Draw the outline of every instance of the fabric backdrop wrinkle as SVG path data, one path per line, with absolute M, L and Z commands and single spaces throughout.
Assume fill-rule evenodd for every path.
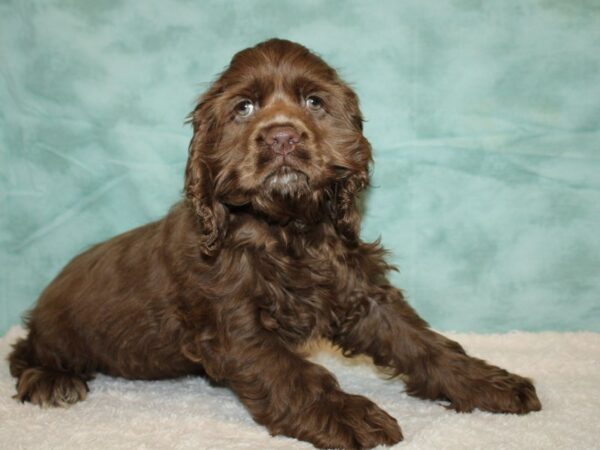
M 0 334 L 18 322 L 46 285 L 73 256 L 97 242 L 163 216 L 182 195 L 183 175 L 191 129 L 184 121 L 197 99 L 238 50 L 274 36 L 296 40 L 322 55 L 358 93 L 365 118 L 365 134 L 373 146 L 375 158 L 372 186 L 364 196 L 363 238 L 370 240 L 381 237 L 399 271 L 391 276 L 422 315 L 437 329 L 482 332 L 520 330 L 600 330 L 600 55 L 600 5 L 593 1 L 536 0 L 492 2 L 476 0 L 334 1 L 222 1 L 3 0 L 0 9 Z

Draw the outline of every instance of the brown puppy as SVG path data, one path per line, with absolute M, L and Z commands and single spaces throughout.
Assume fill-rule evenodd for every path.
M 190 117 L 194 129 L 185 176 L 185 200 L 173 207 L 166 217 L 100 244 L 73 259 L 44 292 L 27 320 L 30 335 L 16 344 L 10 358 L 11 375 L 17 378 L 17 399 L 43 405 L 66 405 L 86 398 L 87 383 L 95 372 L 136 379 L 156 379 L 201 373 L 232 388 L 258 423 L 265 425 L 271 433 L 295 437 L 320 447 L 361 448 L 393 444 L 403 439 L 397 421 L 365 397 L 343 393 L 331 372 L 302 358 L 296 349 L 311 338 L 324 337 L 339 346 L 346 355 L 367 354 L 377 363 L 407 376 L 407 392 L 424 399 L 447 399 L 456 411 L 480 410 L 518 414 L 541 409 L 531 381 L 466 355 L 460 345 L 430 330 L 385 277 L 392 267 L 383 260 L 384 250 L 378 243 L 365 243 L 359 239 L 360 216 L 356 205 L 357 195 L 368 183 L 371 148 L 362 133 L 362 119 L 356 96 L 329 65 L 300 45 L 275 38 L 236 54 L 229 67 L 204 94 Z

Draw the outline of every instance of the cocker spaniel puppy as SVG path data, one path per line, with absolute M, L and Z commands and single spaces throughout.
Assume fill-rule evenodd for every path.
M 344 393 L 331 373 L 301 356 L 297 348 L 312 338 L 326 338 L 342 349 L 345 355 L 368 354 L 376 364 L 406 376 L 407 393 L 427 400 L 446 399 L 455 411 L 468 412 L 476 408 L 486 411 L 522 414 L 542 408 L 531 381 L 467 355 L 460 345 L 431 330 L 385 277 L 391 267 L 384 259 L 384 249 L 377 243 L 361 242 L 357 195 L 368 185 L 371 147 L 362 133 L 362 118 L 356 96 L 331 67 L 304 47 L 285 40 L 273 39 L 237 53 L 226 70 L 201 97 L 190 118 L 194 128 L 185 175 L 185 198 L 163 218 L 97 245 L 72 260 L 42 294 L 27 320 L 28 337 L 17 342 L 9 358 L 11 374 L 17 378 L 17 399 L 41 405 L 63 406 L 85 399 L 89 381 L 96 372 L 133 379 L 157 379 L 195 374 L 206 376 L 233 389 L 257 423 L 266 426 L 271 434 L 291 436 L 325 448 L 366 448 L 397 443 L 403 438 L 396 420 L 365 397 Z

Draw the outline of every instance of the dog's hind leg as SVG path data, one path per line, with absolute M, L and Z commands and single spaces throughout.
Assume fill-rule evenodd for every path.
M 27 401 L 40 406 L 67 406 L 81 400 L 85 399 L 88 391 L 87 380 L 91 379 L 88 375 L 72 373 L 59 367 L 50 367 L 41 363 L 30 336 L 24 339 L 20 339 L 13 347 L 13 351 L 8 358 L 9 362 L 11 375 L 17 378 L 17 394 L 13 397 L 23 402 Z

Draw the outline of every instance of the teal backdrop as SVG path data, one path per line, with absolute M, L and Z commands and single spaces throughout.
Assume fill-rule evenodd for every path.
M 594 0 L 268 1 L 0 0 L 0 207 L 0 333 L 20 322 L 20 315 L 32 306 L 42 289 L 74 255 L 96 242 L 160 217 L 181 197 L 182 177 L 191 130 L 183 123 L 195 100 L 236 51 L 275 36 L 302 42 L 332 64 L 358 92 L 366 122 L 365 133 L 375 149 L 373 184 L 365 199 L 364 239 L 381 238 L 401 272 L 392 276 L 419 312 L 437 329 L 482 332 L 521 330 L 600 330 L 600 2 Z

